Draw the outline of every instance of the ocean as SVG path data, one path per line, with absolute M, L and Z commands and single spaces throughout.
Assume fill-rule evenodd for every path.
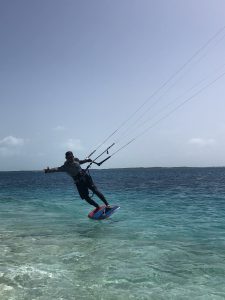
M 107 220 L 95 221 L 86 217 L 93 208 L 79 198 L 71 178 L 65 174 L 60 173 L 48 174 L 41 172 L 0 172 L 0 300 L 72 300 L 76 299 L 95 300 L 140 299 L 164 300 L 225 299 L 225 168 L 136 168 L 127 169 L 92 170 L 91 174 L 96 184 L 111 204 L 121 205 L 120 210 Z

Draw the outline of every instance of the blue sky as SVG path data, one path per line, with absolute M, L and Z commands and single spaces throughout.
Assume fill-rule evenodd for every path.
M 0 121 L 0 170 L 34 170 L 61 165 L 64 161 L 64 151 L 71 150 L 80 158 L 84 158 L 141 106 L 146 103 L 139 112 L 104 145 L 106 147 L 117 140 L 111 154 L 136 136 L 140 137 L 105 163 L 104 168 L 119 167 L 184 166 L 225 166 L 225 96 L 225 77 L 221 78 L 172 114 L 148 130 L 152 125 L 197 91 L 214 80 L 225 71 L 225 30 L 220 32 L 172 81 L 153 98 L 149 97 L 196 52 L 225 25 L 225 2 L 221 0 L 169 0 L 122 0 L 118 1 L 96 0 L 73 1 L 72 0 L 10 1 L 2 0 L 0 12 L 0 38 L 1 42 L 0 61 Z M 139 134 L 146 130 L 146 134 Z

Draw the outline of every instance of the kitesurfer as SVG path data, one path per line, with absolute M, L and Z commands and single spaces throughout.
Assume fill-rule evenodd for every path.
M 80 165 L 85 164 L 83 163 L 94 162 L 90 159 L 88 159 L 80 160 L 74 156 L 72 151 L 67 151 L 65 154 L 66 161 L 65 162 L 62 166 L 54 168 L 50 168 L 48 167 L 43 171 L 46 173 L 61 172 L 65 172 L 73 178 L 74 182 L 76 185 L 78 191 L 81 198 L 86 200 L 89 204 L 94 206 L 95 208 L 96 206 L 96 212 L 100 207 L 89 195 L 89 189 L 95 194 L 103 201 L 106 206 L 106 209 L 110 209 L 110 206 L 103 194 L 98 190 L 92 179 L 92 178 L 89 173 L 88 173 L 83 169 L 82 169 Z

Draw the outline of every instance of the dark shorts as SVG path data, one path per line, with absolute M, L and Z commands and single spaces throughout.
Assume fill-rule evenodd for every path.
M 93 181 L 90 175 L 86 174 L 84 174 L 77 180 L 75 182 L 77 189 L 81 198 L 84 199 L 88 197 L 89 195 L 89 189 L 94 193 L 98 192 L 97 187 L 95 186 Z

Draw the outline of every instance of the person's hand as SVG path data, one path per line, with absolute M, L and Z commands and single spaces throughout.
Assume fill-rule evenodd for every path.
M 49 173 L 49 169 L 50 170 L 48 166 L 45 170 L 44 168 L 44 172 L 46 173 Z

